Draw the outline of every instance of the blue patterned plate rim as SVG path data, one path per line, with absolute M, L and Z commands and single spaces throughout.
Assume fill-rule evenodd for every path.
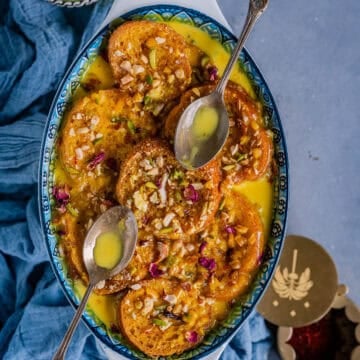
M 272 95 L 260 71 L 248 52 L 244 49 L 240 57 L 244 69 L 252 84 L 259 99 L 262 103 L 268 119 L 270 127 L 274 134 L 275 157 L 278 163 L 278 173 L 274 182 L 273 217 L 268 241 L 262 264 L 248 292 L 241 298 L 225 320 L 208 334 L 200 345 L 177 356 L 166 357 L 170 359 L 200 359 L 213 352 L 234 335 L 239 329 L 254 309 L 269 284 L 282 249 L 286 231 L 288 200 L 289 196 L 288 159 L 286 143 L 278 111 Z M 95 51 L 99 51 L 104 36 L 108 34 L 113 23 L 120 19 L 126 21 L 139 16 L 148 18 L 150 13 L 162 18 L 169 16 L 173 18 L 179 15 L 185 16 L 190 19 L 193 25 L 200 27 L 205 24 L 215 27 L 226 40 L 222 45 L 227 42 L 233 46 L 236 41 L 236 37 L 222 25 L 212 18 L 196 10 L 174 5 L 152 5 L 138 8 L 130 11 L 119 17 L 99 31 L 78 54 L 66 73 L 57 91 L 50 109 L 41 147 L 38 200 L 41 222 L 43 231 L 46 236 L 46 245 L 54 273 L 71 305 L 75 308 L 79 302 L 72 288 L 71 282 L 64 273 L 62 259 L 56 248 L 57 240 L 51 227 L 51 192 L 49 187 L 52 183 L 51 172 L 51 163 L 56 137 L 63 113 L 62 106 L 59 116 L 57 106 L 64 91 L 67 104 L 71 98 L 71 94 L 66 93 L 71 83 L 71 78 L 79 78 L 80 74 L 76 73 L 76 67 L 86 66 L 89 62 L 88 54 L 93 46 Z M 109 334 L 100 320 L 95 318 L 91 311 L 86 311 L 82 318 L 93 334 L 113 350 L 129 359 L 148 358 L 125 342 L 120 344 L 119 338 Z M 209 29 L 204 30 L 210 34 Z

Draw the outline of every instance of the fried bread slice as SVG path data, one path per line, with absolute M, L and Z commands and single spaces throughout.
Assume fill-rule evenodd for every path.
M 88 277 L 83 261 L 82 252 L 82 248 L 83 240 L 86 235 L 86 229 L 85 225 L 83 221 L 73 216 L 69 212 L 65 212 L 59 219 L 60 220 L 54 223 L 56 228 L 60 229 L 60 233 L 59 252 L 64 253 L 68 263 L 68 270 L 71 275 L 71 278 L 80 278 L 85 281 L 87 281 Z
M 239 86 L 230 82 L 225 91 L 224 98 L 230 120 L 230 126 L 229 135 L 224 147 L 218 156 L 220 161 L 223 174 L 223 178 L 226 185 L 232 185 L 238 183 L 243 180 L 255 180 L 261 177 L 269 170 L 273 151 L 272 136 L 270 131 L 265 129 L 262 124 L 262 120 L 258 104 Z M 164 135 L 169 141 L 173 141 L 177 124 L 183 112 L 190 103 L 203 96 L 207 95 L 215 89 L 215 85 L 206 85 L 189 89 L 181 98 L 179 104 L 172 109 L 166 120 L 164 130 Z
M 108 186 L 115 182 L 116 173 L 120 164 L 135 144 L 145 137 L 154 135 L 156 131 L 156 124 L 151 114 L 145 112 L 137 98 L 123 93 L 115 89 L 110 90 L 102 90 L 92 93 L 76 102 L 65 118 L 65 122 L 58 143 L 58 149 L 61 162 L 69 176 L 76 179 L 81 186 L 86 186 L 90 183 L 92 192 L 96 192 L 101 188 Z
M 101 282 L 95 287 L 94 291 L 101 295 L 112 294 L 125 289 L 135 283 L 146 278 L 150 278 L 149 267 L 152 262 L 156 261 L 158 254 L 158 242 L 153 237 L 139 233 L 137 245 L 133 256 L 130 262 L 125 269 L 111 278 Z M 61 248 L 68 260 L 69 270 L 73 278 L 81 278 L 86 284 L 88 281 L 88 275 L 83 262 L 82 252 L 83 244 L 87 231 L 87 227 L 83 218 L 77 218 L 66 212 L 61 218 L 61 222 L 56 225 L 62 230 L 61 242 Z
M 116 188 L 116 195 L 119 202 L 132 210 L 138 222 L 138 228 L 146 232 L 153 233 L 156 237 L 173 239 L 196 233 L 204 229 L 212 220 L 218 208 L 220 197 L 219 189 L 220 171 L 217 161 L 213 161 L 201 169 L 193 171 L 187 171 L 181 167 L 167 144 L 161 140 L 147 139 L 137 145 L 124 162 L 122 166 Z
M 230 301 L 235 299 L 246 291 L 260 263 L 260 259 L 264 249 L 264 228 L 256 207 L 243 195 L 233 190 L 227 193 L 223 201 L 219 215 L 215 220 L 205 231 L 201 236 L 201 254 L 202 258 L 199 259 L 200 264 L 204 265 L 211 262 L 215 265 L 210 269 L 211 275 L 208 280 L 208 285 L 205 293 L 219 300 Z
M 185 289 L 176 281 L 171 281 L 163 279 L 154 279 L 139 283 L 135 290 L 130 290 L 120 302 L 119 311 L 120 327 L 128 340 L 146 354 L 152 356 L 168 356 L 182 352 L 195 346 L 202 341 L 204 334 L 214 323 L 210 316 L 211 308 L 209 304 L 201 299 L 198 290 L 192 287 Z
M 130 92 L 142 94 L 145 98 L 145 105 L 151 102 L 166 104 L 167 101 L 175 98 L 182 94 L 191 81 L 191 67 L 189 59 L 189 50 L 184 38 L 174 30 L 166 24 L 144 20 L 139 21 L 130 21 L 123 24 L 116 29 L 112 34 L 109 40 L 108 51 L 108 56 L 113 73 L 121 88 Z

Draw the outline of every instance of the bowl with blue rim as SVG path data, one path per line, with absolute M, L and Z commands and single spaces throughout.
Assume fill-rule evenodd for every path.
M 74 281 L 68 274 L 62 252 L 59 249 L 59 236 L 52 226 L 54 202 L 52 192 L 54 184 L 54 165 L 56 156 L 56 143 L 64 114 L 71 104 L 73 96 L 81 83 L 81 79 L 94 58 L 101 53 L 113 29 L 122 23 L 131 20 L 147 19 L 154 21 L 176 21 L 194 26 L 205 32 L 219 43 L 229 54 L 234 49 L 237 39 L 231 32 L 214 19 L 198 11 L 174 5 L 155 5 L 135 9 L 124 14 L 100 30 L 78 55 L 67 72 L 56 94 L 50 110 L 42 144 L 39 175 L 39 203 L 42 226 L 51 263 L 56 276 L 64 291 L 70 303 L 75 307 L 79 304 L 80 299 L 74 290 Z M 255 277 L 247 292 L 237 300 L 226 318 L 207 334 L 202 342 L 196 347 L 181 354 L 167 357 L 169 359 L 200 359 L 213 352 L 230 339 L 246 320 L 257 304 L 269 283 L 281 252 L 285 236 L 288 204 L 288 190 L 289 177 L 286 144 L 279 114 L 271 92 L 260 71 L 248 52 L 244 48 L 239 58 L 239 65 L 250 80 L 257 98 L 262 104 L 264 120 L 267 126 L 273 132 L 274 146 L 274 158 L 277 164 L 277 170 L 273 178 L 273 197 L 271 227 L 261 264 Z M 92 309 L 88 308 L 83 315 L 83 319 L 93 334 L 114 351 L 127 359 L 149 358 L 134 347 L 120 334 L 111 330 L 100 320 Z

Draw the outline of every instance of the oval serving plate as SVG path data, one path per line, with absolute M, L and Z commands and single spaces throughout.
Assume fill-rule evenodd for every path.
M 56 95 L 50 111 L 42 145 L 39 178 L 39 203 L 43 230 L 46 237 L 46 243 L 52 266 L 57 278 L 70 302 L 74 307 L 80 303 L 73 289 L 73 281 L 67 274 L 66 266 L 59 250 L 57 236 L 52 227 L 52 207 L 54 203 L 52 196 L 54 170 L 55 146 L 58 133 L 64 113 L 71 102 L 72 96 L 80 85 L 80 81 L 92 59 L 100 53 L 102 47 L 115 23 L 118 25 L 125 21 L 144 18 L 156 21 L 165 21 L 174 20 L 195 26 L 206 32 L 223 46 L 227 52 L 231 52 L 236 44 L 236 38 L 226 29 L 215 20 L 197 11 L 173 5 L 160 5 L 138 8 L 125 14 L 101 30 L 78 56 L 67 73 Z M 273 131 L 275 152 L 274 156 L 278 165 L 278 170 L 273 179 L 273 205 L 272 224 L 266 248 L 262 260 L 262 264 L 247 293 L 238 300 L 225 320 L 208 334 L 200 345 L 179 355 L 168 357 L 170 359 L 199 359 L 213 352 L 233 336 L 255 307 L 268 284 L 280 254 L 285 235 L 288 200 L 288 161 L 284 136 L 278 112 L 271 94 L 259 70 L 247 52 L 243 50 L 240 56 L 240 63 L 243 70 L 251 81 L 256 95 L 263 105 L 264 116 L 269 128 Z M 98 319 L 92 310 L 88 309 L 84 314 L 83 318 L 90 329 L 103 343 L 119 354 L 129 359 L 149 358 L 132 346 L 121 335 L 113 333 Z

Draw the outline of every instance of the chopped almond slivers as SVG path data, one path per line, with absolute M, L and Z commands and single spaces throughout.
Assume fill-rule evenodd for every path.
M 167 199 L 166 184 L 169 177 L 170 176 L 166 173 L 165 173 L 162 178 L 161 183 L 159 190 L 159 193 L 162 205 L 163 204 L 165 204 Z
M 84 156 L 83 157 L 83 152 L 81 148 L 76 148 L 75 151 L 76 157 L 78 160 L 82 160 Z
M 129 75 L 124 76 L 121 80 L 121 82 L 124 86 L 125 85 L 133 81 L 134 79 L 133 77 L 128 74 Z
M 89 128 L 85 127 L 81 127 L 83 128 L 79 128 L 76 132 L 78 134 L 85 134 L 89 132 Z
M 127 60 L 123 61 L 120 65 L 120 68 L 128 72 L 131 72 L 132 68 L 131 63 Z
M 117 49 L 114 53 L 115 56 L 120 57 L 124 55 L 124 53 L 122 51 L 118 50 Z
M 239 144 L 234 145 L 236 146 L 231 146 L 230 151 L 231 151 L 231 155 L 233 156 L 237 153 L 239 148 Z
M 183 79 L 185 78 L 185 74 L 183 70 L 184 69 L 177 69 L 175 72 L 175 76 L 179 79 Z
M 201 93 L 200 95 L 200 90 L 197 88 L 193 88 L 192 91 L 196 96 L 200 97 Z
M 140 210 L 144 212 L 146 212 L 148 207 L 148 205 L 144 199 L 140 191 L 136 191 L 133 196 L 135 207 Z
M 155 80 L 154 80 L 152 84 L 154 88 L 158 87 L 160 85 L 161 81 L 157 79 Z
M 163 222 L 164 227 L 168 227 L 172 221 L 175 217 L 176 215 L 172 212 L 169 213 L 165 215 L 167 216 L 164 217 Z
M 148 58 L 143 54 L 142 53 L 141 57 L 140 57 L 144 64 L 148 64 Z
M 77 120 L 81 120 L 83 118 L 83 114 L 81 113 L 77 113 L 73 115 L 73 118 Z
M 151 176 L 155 176 L 159 174 L 159 169 L 157 168 L 153 168 L 146 173 Z
M 136 75 L 144 72 L 145 70 L 143 66 L 139 65 L 134 65 L 133 68 L 134 74 Z
M 166 39 L 161 37 L 156 37 L 155 40 L 158 44 L 162 44 L 165 43 Z

